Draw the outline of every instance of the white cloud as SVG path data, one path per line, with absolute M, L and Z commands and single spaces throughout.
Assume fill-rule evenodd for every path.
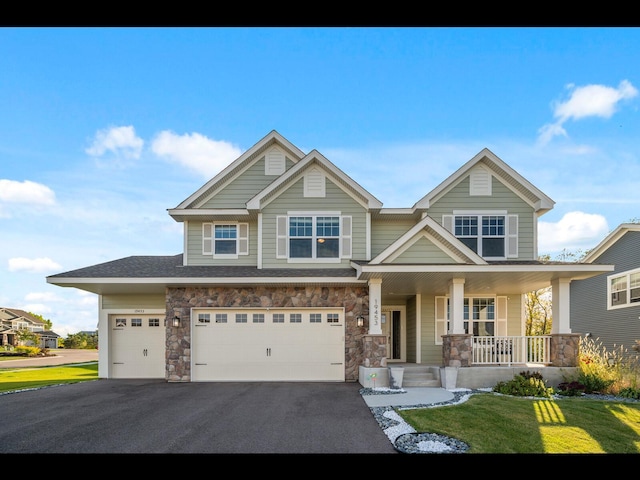
M 618 109 L 620 102 L 634 98 L 638 95 L 638 90 L 627 80 L 623 80 L 617 88 L 594 84 L 578 87 L 573 84 L 566 85 L 569 92 L 569 98 L 565 101 L 556 103 L 554 109 L 555 123 L 545 125 L 539 129 L 539 143 L 547 144 L 555 135 L 567 136 L 566 130 L 562 127 L 567 120 L 577 120 L 589 117 L 611 118 Z
M 25 295 L 25 300 L 32 302 L 59 302 L 64 300 L 61 297 L 51 292 L 32 292 Z
M 131 126 L 124 126 L 120 127 L 112 127 L 97 132 L 91 146 L 84 151 L 93 157 L 99 157 L 103 155 L 107 152 L 111 152 L 118 157 L 131 158 L 135 159 L 139 158 L 145 141 L 135 135 L 135 129 Z
M 26 180 L 22 182 L 4 179 L 0 179 L 0 201 L 5 202 L 40 205 L 51 205 L 55 204 L 55 193 L 48 187 L 42 184 Z
M 178 135 L 170 131 L 161 131 L 152 142 L 152 150 L 156 155 L 166 158 L 170 161 L 184 166 L 206 177 L 212 177 L 219 172 L 242 154 L 242 149 L 228 142 L 212 140 L 198 133 Z
M 32 259 L 21 257 L 17 257 L 8 259 L 9 271 L 25 271 L 33 273 L 39 273 L 59 270 L 63 267 L 49 258 L 38 258 Z
M 557 223 L 552 223 L 540 221 L 538 224 L 539 254 L 556 253 L 566 249 L 569 253 L 578 250 L 585 250 L 593 247 L 608 233 L 609 229 L 607 222 L 604 216 L 597 214 L 590 214 L 578 211 L 566 213 Z

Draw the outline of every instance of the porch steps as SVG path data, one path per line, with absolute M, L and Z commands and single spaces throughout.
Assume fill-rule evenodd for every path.
M 404 365 L 402 387 L 441 387 L 440 371 L 439 368 L 420 365 L 412 366 Z

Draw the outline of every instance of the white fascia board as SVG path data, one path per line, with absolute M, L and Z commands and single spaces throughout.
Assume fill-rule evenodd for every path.
M 379 264 L 387 260 L 398 250 L 402 248 L 404 244 L 411 240 L 416 234 L 426 227 L 430 228 L 437 233 L 447 239 L 453 245 L 460 243 L 458 239 L 429 216 L 426 216 L 413 227 L 392 244 L 383 251 L 368 264 Z M 478 264 L 488 264 L 485 260 L 462 243 L 457 252 L 452 252 L 456 256 L 463 256 L 468 258 Z
M 290 178 L 298 174 L 310 164 L 315 162 L 322 168 L 341 180 L 367 199 L 367 205 L 363 205 L 369 209 L 381 209 L 382 203 L 353 180 L 317 151 L 318 150 L 314 150 L 270 184 L 246 203 L 249 210 L 258 210 L 262 208 L 261 201 L 264 198 L 287 182 Z
M 582 273 L 604 273 L 614 271 L 614 265 L 576 264 L 558 265 L 550 265 L 546 264 L 540 265 L 491 265 L 489 264 L 481 265 L 397 265 L 393 264 L 361 265 L 357 274 L 372 273 L 384 273 L 388 272 L 399 273 L 425 273 L 429 272 L 444 273 L 495 273 L 500 272 L 504 273 L 521 272 L 544 272 L 565 273 L 569 272 Z
M 354 277 L 292 277 L 169 277 L 137 278 L 125 277 L 115 278 L 111 277 L 107 278 L 65 278 L 53 279 L 47 278 L 47 283 L 62 286 L 71 284 L 75 285 L 88 284 L 127 284 L 182 285 L 196 285 L 200 284 L 204 285 L 225 283 L 223 284 L 268 284 L 281 283 L 283 284 L 294 283 L 302 284 L 307 283 L 342 283 L 346 284 L 361 283 L 366 283 L 366 280 L 358 280 Z
M 640 224 L 630 223 L 622 223 L 615 230 L 608 235 L 595 247 L 585 256 L 582 262 L 586 263 L 591 262 L 598 258 L 602 254 L 617 242 L 623 235 L 629 231 L 640 231 Z
M 459 182 L 468 171 L 485 157 L 490 159 L 532 193 L 539 199 L 533 207 L 537 210 L 547 211 L 553 208 L 555 202 L 527 180 L 487 148 L 484 149 L 463 165 L 424 197 L 414 204 L 413 208 L 429 208 L 431 202 L 435 199 L 442 193 Z M 506 184 L 513 191 L 520 196 L 510 185 Z M 496 172 L 491 171 L 492 176 Z
M 189 209 L 191 208 L 183 209 L 169 209 L 168 212 L 170 216 L 198 217 L 207 216 L 236 216 L 249 215 L 249 211 L 246 209 Z
M 178 209 L 185 208 L 201 195 L 218 182 L 224 178 L 239 165 L 274 139 L 285 148 L 289 150 L 300 159 L 304 157 L 305 154 L 276 131 L 274 129 L 224 169 L 176 207 Z

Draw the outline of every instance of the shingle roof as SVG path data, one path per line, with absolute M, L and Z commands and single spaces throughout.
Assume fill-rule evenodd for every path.
M 62 278 L 197 278 L 220 277 L 256 277 L 260 278 L 283 277 L 355 277 L 355 270 L 351 268 L 313 269 L 309 268 L 291 269 L 259 269 L 254 266 L 183 266 L 183 254 L 172 256 L 133 256 L 57 274 L 46 277 L 51 279 Z

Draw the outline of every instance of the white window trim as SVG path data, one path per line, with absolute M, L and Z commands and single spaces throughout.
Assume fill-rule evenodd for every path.
M 317 263 L 321 264 L 332 263 L 340 263 L 343 258 L 351 258 L 352 248 L 352 216 L 343 216 L 340 211 L 289 211 L 286 215 L 276 216 L 276 258 L 286 259 L 288 263 Z M 332 258 L 289 258 L 289 219 L 292 217 L 314 217 L 314 228 L 313 237 L 315 237 L 315 219 L 318 217 L 338 217 L 339 221 L 340 235 L 337 237 L 339 241 L 339 248 L 338 257 Z M 349 231 L 345 231 L 349 225 Z
M 494 336 L 505 336 L 507 333 L 507 321 L 508 297 L 501 295 L 465 295 L 463 300 L 469 300 L 469 314 L 472 315 L 472 304 L 474 298 L 490 298 L 494 299 Z M 446 296 L 436 296 L 434 300 L 435 332 L 435 345 L 443 345 L 442 335 L 447 334 L 447 322 L 451 320 L 448 317 L 448 310 L 447 306 L 450 298 L 447 294 Z M 470 330 L 473 332 L 472 324 L 474 320 L 470 318 L 464 320 L 470 323 Z
M 636 268 L 628 271 L 621 272 L 607 276 L 607 310 L 614 310 L 623 308 L 636 307 L 640 307 L 640 302 L 631 302 L 631 275 L 634 274 L 640 273 L 640 268 Z M 612 280 L 616 279 L 626 277 L 626 285 L 627 302 L 624 304 L 616 305 L 612 305 L 611 298 L 612 294 L 611 287 Z
M 202 254 L 218 259 L 236 259 L 241 255 L 249 255 L 249 224 L 245 222 L 204 222 L 202 225 Z M 236 227 L 236 254 L 215 254 L 215 225 L 228 225 Z
M 483 238 L 492 238 L 481 236 L 482 220 L 482 216 L 503 216 L 505 220 L 504 248 L 505 256 L 495 257 L 485 256 L 477 252 L 482 258 L 490 260 L 505 260 L 509 258 L 518 258 L 518 215 L 514 214 L 510 214 L 505 210 L 454 210 L 451 215 L 443 215 L 442 220 L 443 226 L 451 233 L 455 236 L 455 218 L 458 216 L 473 216 L 478 217 L 478 226 L 479 234 L 476 238 L 479 240 Z M 478 250 L 482 249 L 480 240 L 478 243 Z

